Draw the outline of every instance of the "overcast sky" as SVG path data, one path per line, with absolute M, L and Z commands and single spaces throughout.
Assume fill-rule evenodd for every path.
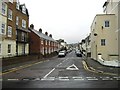
M 47 30 L 48 34 L 52 34 L 54 39 L 63 39 L 68 43 L 76 43 L 81 41 L 81 39 L 84 39 L 90 32 L 90 27 L 94 18 L 96 14 L 101 14 L 103 13 L 103 9 L 102 7 L 104 3 L 107 0 L 19 0 L 21 4 L 25 3 L 25 4 L 28 9 L 30 17 L 29 16 L 30 24 L 34 24 L 36 30 L 39 30 L 39 28 L 42 28 L 44 34 Z

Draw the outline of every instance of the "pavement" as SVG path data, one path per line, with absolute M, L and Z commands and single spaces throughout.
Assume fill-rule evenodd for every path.
M 90 58 L 84 58 L 85 61 L 90 70 L 97 71 L 99 73 L 108 73 L 112 75 L 118 75 L 119 77 L 120 72 L 120 68 L 119 67 L 115 67 L 107 66 L 101 64 L 97 61 Z

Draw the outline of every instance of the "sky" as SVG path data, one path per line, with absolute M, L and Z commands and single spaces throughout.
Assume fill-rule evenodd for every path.
M 47 30 L 48 34 L 52 34 L 53 38 L 53 39 L 57 40 L 59 39 L 63 39 L 68 43 L 76 43 L 80 42 L 80 41 L 88 36 L 90 32 L 90 27 L 96 14 L 101 14 L 103 13 L 103 9 L 102 7 L 104 3 L 107 0 L 19 0 L 21 5 L 22 4 L 25 3 L 27 10 L 28 8 L 29 14 L 29 24 L 34 24 L 34 28 L 37 30 L 39 30 L 39 28 L 42 28 L 42 32 L 45 33 Z

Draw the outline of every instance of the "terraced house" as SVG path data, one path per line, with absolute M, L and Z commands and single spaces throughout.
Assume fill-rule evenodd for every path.
M 46 32 L 44 33 L 46 34 L 42 33 L 42 29 L 38 29 L 40 30 L 38 31 L 34 29 L 34 25 L 32 23 L 30 26 L 30 31 L 29 35 L 30 39 L 30 54 L 39 54 L 44 56 L 47 55 L 51 54 L 58 51 L 59 47 L 59 43 L 55 40 L 52 38 L 52 34 L 48 35 L 48 32 Z
M 0 15 L 2 21 L 0 21 L 0 37 L 1 35 L 2 39 L 0 39 L 0 52 L 1 58 L 4 57 L 12 57 L 17 55 L 21 55 L 28 54 L 29 52 L 28 36 L 28 32 L 29 16 L 28 11 L 25 6 L 25 4 L 21 5 L 20 4 L 18 0 L 8 0 L 8 2 L 4 2 L 4 0 L 0 1 L 0 2 L 2 6 L 1 9 L 2 9 Z

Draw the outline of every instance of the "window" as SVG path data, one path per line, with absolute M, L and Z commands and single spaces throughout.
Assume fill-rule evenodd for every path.
M 105 46 L 106 44 L 106 40 L 105 39 L 101 39 L 101 46 Z
M 25 37 L 24 39 L 25 35 L 22 31 L 22 35 L 21 40 L 24 41 Z
M 11 53 L 11 44 L 8 44 L 8 53 Z
M 43 44 L 43 39 L 41 39 L 41 44 Z
M 3 35 L 4 33 L 5 35 L 5 24 L 2 24 L 1 30 L 3 31 L 1 31 Z
M 19 23 L 19 17 L 17 15 L 16 20 L 16 25 L 20 24 Z
M 13 3 L 13 0 L 9 0 L 9 2 Z
M 45 41 L 46 43 L 47 46 L 47 40 Z
M 12 37 L 12 27 L 10 26 L 8 26 L 8 37 Z
M 25 15 L 26 13 L 26 8 L 24 4 L 22 7 L 22 11 Z
M 11 20 L 12 20 L 12 10 L 9 9 L 8 12 L 8 19 Z
M 2 45 L 0 43 L 0 55 L 2 52 Z
M 22 20 L 22 27 L 25 28 L 26 28 L 26 22 L 23 18 Z
M 6 15 L 6 4 L 4 3 L 2 3 L 2 14 L 5 15 Z
M 16 9 L 20 10 L 19 9 L 20 4 L 19 0 L 16 0 L 17 4 L 16 5 Z
M 105 21 L 105 27 L 109 27 L 109 21 Z

